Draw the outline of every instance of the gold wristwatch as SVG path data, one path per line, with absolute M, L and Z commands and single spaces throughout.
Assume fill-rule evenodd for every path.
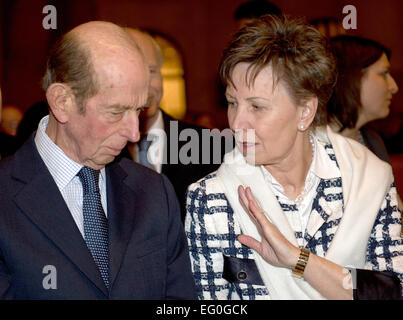
M 301 248 L 301 249 L 297 264 L 296 265 L 292 271 L 292 275 L 297 278 L 303 278 L 303 274 L 309 258 L 310 252 L 309 250 L 305 248 Z

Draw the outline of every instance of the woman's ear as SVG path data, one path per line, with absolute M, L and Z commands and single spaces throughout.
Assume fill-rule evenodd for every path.
M 302 131 L 305 131 L 310 126 L 313 121 L 315 117 L 318 105 L 318 98 L 316 97 L 312 97 L 305 100 L 305 101 L 299 108 L 299 118 L 298 129 Z
M 53 83 L 47 88 L 46 95 L 49 106 L 52 113 L 58 122 L 63 123 L 67 122 L 75 100 L 72 92 L 69 86 L 63 83 Z

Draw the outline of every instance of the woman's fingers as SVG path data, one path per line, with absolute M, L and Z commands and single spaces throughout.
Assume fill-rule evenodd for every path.
M 267 228 L 269 228 L 273 225 L 271 223 L 265 215 L 264 212 L 257 203 L 254 197 L 250 188 L 251 187 L 248 187 L 244 190 L 245 194 L 246 199 L 247 197 L 249 211 L 253 217 L 258 226 L 264 230 L 265 228 L 267 233 L 268 232 Z
M 238 190 L 239 200 L 243 208 L 248 214 L 249 216 L 256 225 L 257 223 L 257 222 L 253 214 L 254 213 L 251 213 L 249 206 L 249 201 L 246 195 L 244 187 L 240 185 L 238 188 Z
M 242 244 L 254 250 L 260 254 L 262 254 L 261 243 L 252 237 L 245 235 L 242 235 L 238 236 L 238 241 Z
M 248 200 L 246 196 L 244 187 L 241 184 L 238 188 L 238 190 L 239 200 L 241 204 L 245 210 L 246 211 L 248 211 Z

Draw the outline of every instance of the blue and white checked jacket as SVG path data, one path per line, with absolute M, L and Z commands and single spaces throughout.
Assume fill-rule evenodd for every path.
M 222 189 L 215 172 L 189 186 L 187 197 L 187 215 L 185 223 L 185 228 L 188 240 L 192 269 L 195 281 L 198 299 L 268 299 L 270 294 L 264 284 L 250 284 L 239 281 L 228 281 L 223 277 L 224 269 L 224 261 L 230 258 L 253 259 L 252 250 L 240 244 L 237 238 L 241 233 L 240 226 L 234 218 L 234 212 Z M 397 206 L 395 185 L 392 184 L 384 200 L 374 223 L 368 242 L 366 258 L 366 269 L 379 270 L 388 270 L 394 272 L 403 284 L 403 242 L 401 232 L 401 214 Z M 307 229 L 304 235 L 300 230 L 294 230 L 299 246 L 305 246 L 313 253 L 322 257 L 326 257 L 326 253 L 343 216 L 343 203 L 342 182 L 341 177 L 327 180 L 322 178 L 317 188 L 317 193 L 313 202 L 311 214 L 315 211 L 322 217 L 323 221 L 319 228 L 310 233 Z M 291 225 L 295 225 L 291 220 L 298 214 L 295 205 L 280 202 L 281 207 Z M 340 207 L 339 213 L 331 215 L 327 210 L 330 206 L 321 205 L 324 199 L 327 203 L 332 202 L 331 208 Z M 327 144 L 325 148 L 330 158 L 337 163 L 332 146 Z

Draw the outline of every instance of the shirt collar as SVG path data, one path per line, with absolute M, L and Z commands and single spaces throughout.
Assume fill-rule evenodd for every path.
M 148 132 L 152 132 L 153 129 L 157 129 L 164 130 L 164 124 L 161 110 L 158 110 L 158 115 L 156 120 L 149 129 Z
M 335 161 L 331 160 L 328 153 L 325 148 L 323 143 L 318 140 L 315 135 L 311 135 L 313 136 L 313 142 L 315 146 L 315 154 L 312 167 L 313 173 L 317 176 L 322 179 L 332 179 L 342 177 L 339 169 L 337 166 Z
M 163 139 L 167 136 L 166 135 L 164 128 L 164 123 L 162 114 L 161 110 L 158 110 L 158 115 L 156 120 L 152 125 L 147 132 L 147 139 L 152 139 L 153 143 L 157 142 L 163 146 L 166 139 Z
M 76 176 L 83 166 L 83 165 L 76 162 L 67 156 L 60 147 L 57 146 L 49 137 L 46 132 L 49 119 L 48 115 L 40 120 L 34 140 L 38 151 L 54 180 L 59 190 L 63 190 Z M 105 181 L 105 168 L 100 170 L 100 181 Z

